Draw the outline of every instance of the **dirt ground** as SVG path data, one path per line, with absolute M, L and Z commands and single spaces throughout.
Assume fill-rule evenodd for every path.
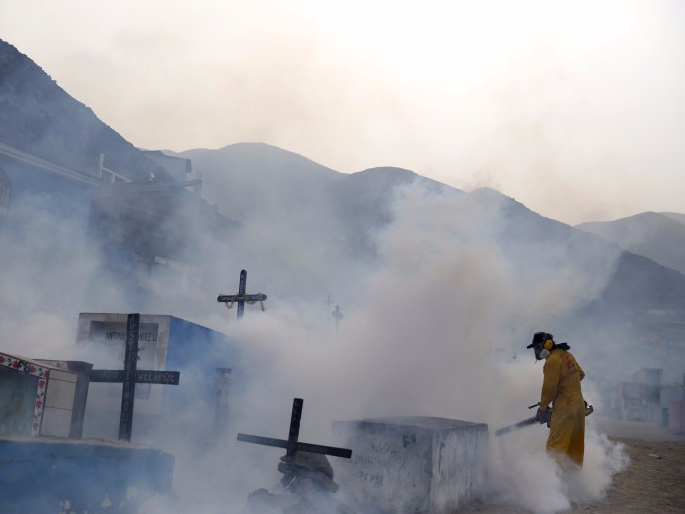
M 639 514 L 685 513 L 685 436 L 673 434 L 664 427 L 649 423 L 626 422 L 607 419 L 602 419 L 600 429 L 611 439 L 624 443 L 631 462 L 624 471 L 615 475 L 613 481 L 604 499 L 576 506 L 564 512 L 570 514 Z M 530 511 L 478 502 L 459 512 L 466 514 L 528 514 Z

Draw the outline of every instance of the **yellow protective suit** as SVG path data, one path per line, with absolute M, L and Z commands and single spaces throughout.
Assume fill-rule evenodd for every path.
M 579 466 L 583 465 L 584 449 L 585 415 L 585 407 L 580 382 L 586 375 L 570 352 L 555 347 L 546 359 L 543 370 L 544 376 L 540 404 L 540 409 L 545 411 L 551 403 L 554 410 L 551 417 L 550 430 L 546 448 L 549 453 L 554 454 L 557 460 L 564 454 Z

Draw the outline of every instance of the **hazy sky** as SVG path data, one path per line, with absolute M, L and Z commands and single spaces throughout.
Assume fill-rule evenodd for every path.
M 300 154 L 343 173 L 379 166 L 399 166 L 466 190 L 490 185 L 544 215 L 572 224 L 583 221 L 614 219 L 650 210 L 685 212 L 685 2 L 677 0 L 513 1 L 292 0 L 98 1 L 0 0 L 0 36 L 34 60 L 62 87 L 133 144 L 150 149 L 218 148 L 243 141 L 265 142 Z

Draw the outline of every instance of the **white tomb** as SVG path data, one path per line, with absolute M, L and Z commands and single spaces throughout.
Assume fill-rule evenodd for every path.
M 180 371 L 178 385 L 171 386 L 159 383 L 136 383 L 133 421 L 135 442 L 159 446 L 160 433 L 164 433 L 168 441 L 173 437 L 200 442 L 209 437 L 209 432 L 223 433 L 233 418 L 227 413 L 238 404 L 248 386 L 248 379 L 242 355 L 242 348 L 226 335 L 204 326 L 170 315 L 148 314 L 140 313 L 137 369 L 157 372 Z M 128 313 L 80 313 L 76 341 L 79 358 L 93 363 L 95 370 L 123 370 L 126 346 Z M 84 425 L 84 437 L 116 438 L 122 404 L 122 382 L 94 382 L 90 383 Z M 228 396 L 229 382 L 231 387 L 230 400 Z
M 352 450 L 352 459 L 336 459 L 336 480 L 352 501 L 368 511 L 397 514 L 445 514 L 454 512 L 461 506 L 478 497 L 484 484 L 488 444 L 488 428 L 486 424 L 433 417 L 400 417 L 333 422 L 333 431 L 336 440 L 343 446 Z

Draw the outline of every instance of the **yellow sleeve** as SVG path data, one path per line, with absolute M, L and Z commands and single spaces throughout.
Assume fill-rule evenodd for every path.
M 560 361 L 555 358 L 552 362 L 548 359 L 545 363 L 543 370 L 543 375 L 544 375 L 541 395 L 540 406 L 540 410 L 546 410 L 556 397 L 560 375 Z

